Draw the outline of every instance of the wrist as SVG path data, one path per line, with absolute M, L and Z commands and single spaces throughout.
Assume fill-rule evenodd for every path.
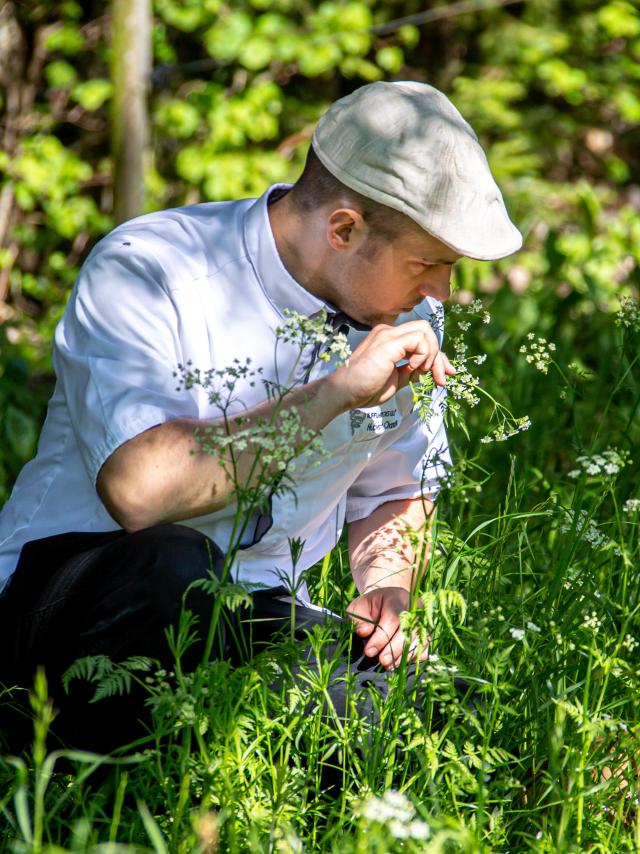
M 323 386 L 323 389 L 331 409 L 336 411 L 333 418 L 348 411 L 356 406 L 356 402 L 350 393 L 343 380 L 344 367 L 340 367 L 328 374 L 319 381 Z
M 401 566 L 389 566 L 388 561 L 386 566 L 382 568 L 371 567 L 366 573 L 359 574 L 357 586 L 361 594 L 367 593 L 373 590 L 378 590 L 386 588 L 400 588 L 410 593 L 414 590 L 416 581 L 415 574 L 413 567 Z
M 363 596 L 376 591 L 395 590 L 402 591 L 410 595 L 413 592 L 411 587 L 401 583 L 395 584 L 383 584 L 375 583 L 366 586 L 363 590 L 361 590 L 359 595 Z

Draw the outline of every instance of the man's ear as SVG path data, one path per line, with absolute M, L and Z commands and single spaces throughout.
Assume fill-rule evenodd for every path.
M 340 251 L 356 248 L 364 241 L 368 228 L 361 213 L 351 208 L 340 208 L 332 211 L 327 221 L 327 240 L 332 249 Z

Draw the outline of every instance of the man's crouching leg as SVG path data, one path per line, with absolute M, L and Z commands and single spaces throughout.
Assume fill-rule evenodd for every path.
M 323 743 L 305 746 L 305 739 L 298 739 L 298 747 L 303 753 L 307 748 L 319 764 L 319 778 L 322 789 L 331 794 L 341 790 L 347 777 L 357 768 L 365 768 L 372 788 L 387 779 L 390 769 L 397 768 L 406 774 L 407 746 L 417 735 L 445 733 L 452 727 L 468 735 L 474 732 L 481 705 L 480 698 L 469 681 L 443 673 L 428 663 L 404 663 L 395 671 L 386 671 L 377 659 L 365 655 L 366 640 L 354 635 L 352 626 L 334 615 L 330 616 L 298 606 L 295 613 L 298 646 L 297 655 L 292 663 L 292 678 L 299 688 L 299 699 L 306 709 L 303 719 L 306 723 L 320 716 L 323 724 L 303 727 L 311 738 Z M 323 626 L 320 631 L 310 632 L 313 627 Z
M 179 626 L 185 591 L 194 581 L 220 574 L 224 557 L 213 541 L 193 529 L 179 525 L 160 525 L 130 534 L 122 531 L 103 534 L 67 534 L 26 544 L 16 573 L 4 597 L 0 598 L 0 614 L 9 643 L 11 665 L 0 674 L 0 682 L 30 687 L 37 667 L 44 667 L 57 714 L 52 731 L 62 742 L 77 748 L 107 752 L 143 736 L 150 717 L 144 703 L 146 692 L 134 682 L 130 693 L 90 703 L 95 686 L 81 679 L 72 680 L 67 694 L 62 687 L 62 675 L 75 660 L 88 656 L 106 656 L 116 663 L 136 655 L 158 660 L 161 667 L 172 670 L 174 662 L 166 637 L 166 629 Z M 189 670 L 201 659 L 213 609 L 212 595 L 197 587 L 188 590 L 185 605 L 198 619 L 199 641 L 186 650 L 182 665 Z M 225 646 L 224 624 L 221 619 L 212 655 Z M 15 750 L 17 732 L 9 733 L 9 745 Z

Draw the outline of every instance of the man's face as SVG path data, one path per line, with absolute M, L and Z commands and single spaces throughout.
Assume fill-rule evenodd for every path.
M 426 297 L 433 297 L 442 302 L 449 297 L 452 264 L 461 257 L 447 246 L 418 227 L 411 226 L 405 233 L 390 242 L 369 235 L 356 250 L 343 254 L 338 274 L 336 301 L 340 309 L 357 320 L 371 326 L 381 323 L 392 324 L 400 314 L 410 311 Z

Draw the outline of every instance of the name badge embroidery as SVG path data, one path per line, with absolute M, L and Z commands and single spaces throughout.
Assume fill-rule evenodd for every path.
M 378 435 L 390 430 L 394 429 L 399 425 L 399 420 L 397 408 L 382 409 L 378 407 L 374 409 L 368 410 L 355 409 L 350 411 L 350 421 L 351 431 L 353 436 L 367 436 Z

